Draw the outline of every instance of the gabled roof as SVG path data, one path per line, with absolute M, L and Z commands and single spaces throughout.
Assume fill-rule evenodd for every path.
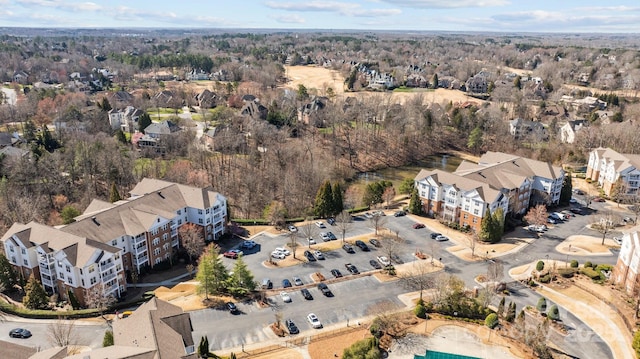
M 490 203 L 501 197 L 501 192 L 497 189 L 484 182 L 469 178 L 464 177 L 453 173 L 449 173 L 441 170 L 432 170 L 434 171 L 421 170 L 415 178 L 416 181 L 420 181 L 430 177 L 439 184 L 447 185 L 451 185 L 458 189 L 467 192 L 476 191 L 484 201 Z
M 180 127 L 168 120 L 157 123 L 153 123 L 144 129 L 145 134 L 151 134 L 166 135 L 174 133 L 180 131 Z
M 633 167 L 640 170 L 640 155 L 636 154 L 621 154 L 616 151 L 609 148 L 598 148 L 595 150 L 600 160 L 605 159 L 608 161 L 612 161 L 616 162 L 614 167 L 618 172 L 630 167 Z
M 503 173 L 510 173 L 522 176 L 531 177 L 535 176 L 544 178 L 557 179 L 564 175 L 561 167 L 551 165 L 550 163 L 521 157 L 499 152 L 493 152 L 489 151 L 480 158 L 478 165 L 475 169 L 470 167 L 465 167 L 465 171 L 456 171 L 455 173 L 465 176 L 471 175 L 473 171 L 481 171 L 486 175 L 490 171 L 500 171 L 493 176 L 499 176 Z
M 21 345 L 6 341 L 0 340 L 0 358 L 23 359 L 28 359 L 38 351 L 34 348 Z

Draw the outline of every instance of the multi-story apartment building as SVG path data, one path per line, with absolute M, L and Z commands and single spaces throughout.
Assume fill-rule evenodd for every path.
M 15 223 L 1 239 L 6 254 L 10 261 L 25 277 L 33 272 L 49 292 L 57 292 L 64 296 L 69 288 L 82 301 L 87 291 L 97 285 L 102 285 L 107 294 L 118 295 L 124 291 L 126 283 L 125 273 L 131 271 L 139 272 L 145 266 L 152 267 L 169 258 L 175 249 L 179 248 L 178 228 L 185 224 L 192 223 L 200 227 L 204 241 L 216 241 L 224 232 L 227 219 L 227 205 L 225 197 L 209 188 L 197 188 L 154 179 L 143 179 L 130 193 L 130 198 L 114 203 L 94 200 L 81 216 L 77 217 L 75 222 L 60 228 L 54 228 L 33 222 L 26 224 Z
M 560 167 L 553 166 L 547 163 L 498 152 L 488 152 L 482 156 L 477 164 L 466 161 L 462 162 L 453 174 L 438 170 L 432 171 L 421 171 L 414 179 L 425 210 L 429 214 L 479 230 L 481 220 L 487 209 L 493 213 L 497 208 L 502 208 L 505 214 L 509 212 L 519 215 L 525 214 L 529 207 L 539 203 L 558 204 L 565 174 Z
M 598 183 L 604 191 L 607 196 L 610 196 L 612 188 L 617 181 L 621 180 L 628 195 L 637 195 L 640 184 L 640 155 L 634 154 L 621 154 L 609 148 L 598 148 L 590 152 L 587 170 L 586 177 Z
M 624 233 L 620 250 L 617 262 L 613 272 L 613 278 L 615 283 L 623 288 L 628 294 L 633 295 L 640 290 L 640 226 L 636 226 L 626 233 Z

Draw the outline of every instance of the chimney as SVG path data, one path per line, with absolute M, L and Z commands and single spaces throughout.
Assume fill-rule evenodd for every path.
M 93 216 L 91 217 L 93 222 L 98 226 L 100 226 L 100 224 L 97 220 L 95 216 Z

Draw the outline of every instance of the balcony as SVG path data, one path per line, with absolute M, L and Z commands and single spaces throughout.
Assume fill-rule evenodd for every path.
M 134 246 L 136 246 L 140 244 L 145 242 L 146 240 L 146 236 L 142 236 L 138 238 L 134 238 L 133 242 Z
M 112 262 L 102 263 L 100 265 L 100 271 L 103 272 L 104 272 L 116 266 L 114 261 L 110 261 Z
M 171 231 L 171 235 L 172 237 L 176 237 L 178 234 L 178 233 L 177 229 L 172 229 Z
M 41 277 L 42 284 L 50 287 L 55 287 L 55 285 L 53 281 L 48 279 L 42 278 Z
M 179 240 L 177 239 L 173 239 L 171 243 L 172 247 L 174 247 L 178 246 L 179 242 Z
M 148 256 L 141 256 L 139 257 L 134 257 L 134 264 L 139 265 L 143 264 L 148 262 Z
M 45 274 L 49 274 L 55 273 L 55 268 L 53 265 L 49 266 L 43 265 L 41 262 L 39 266 L 40 268 L 40 272 Z
M 108 282 L 116 278 L 116 274 L 115 273 L 112 273 L 104 275 L 101 278 L 103 283 Z

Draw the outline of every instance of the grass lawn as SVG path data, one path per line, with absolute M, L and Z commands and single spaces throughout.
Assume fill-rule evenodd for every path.
M 176 109 L 170 108 L 150 108 L 146 111 L 151 117 L 154 113 L 155 115 L 160 114 L 176 114 Z M 177 109 L 177 114 L 183 113 L 182 109 Z

